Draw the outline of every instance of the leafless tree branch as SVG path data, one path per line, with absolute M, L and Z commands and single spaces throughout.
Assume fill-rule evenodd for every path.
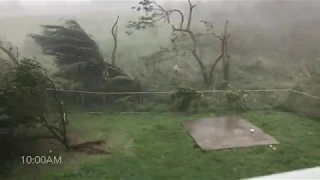
M 187 29 L 189 30 L 191 25 L 192 19 L 193 8 L 197 6 L 196 5 L 192 5 L 191 0 L 188 0 L 189 6 L 189 14 L 188 18 Z
M 117 43 L 117 36 L 118 24 L 119 16 L 118 14 L 116 21 L 113 26 L 111 31 L 114 41 L 114 47 L 112 53 L 112 57 L 111 61 L 114 66 L 115 64 L 116 57 Z
M 174 9 L 171 11 L 179 13 L 181 17 L 180 26 L 181 30 L 183 27 L 184 19 L 184 15 L 183 14 L 180 10 Z
M 49 78 L 47 78 L 47 79 L 51 85 L 54 92 L 54 97 L 58 104 L 59 108 L 59 113 L 61 117 L 60 123 L 61 127 L 61 131 L 60 131 L 63 138 L 60 138 L 60 140 L 65 146 L 67 150 L 71 150 L 70 149 L 67 137 L 67 133 L 66 126 L 68 122 L 66 118 L 66 111 L 65 111 L 63 102 L 58 98 L 54 82 Z M 52 132 L 52 130 L 48 129 Z M 52 135 L 56 136 L 55 134 Z

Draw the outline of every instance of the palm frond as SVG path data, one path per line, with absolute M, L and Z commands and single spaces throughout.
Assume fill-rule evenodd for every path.
M 83 57 L 87 57 L 80 60 L 83 61 L 90 61 L 98 65 L 104 65 L 104 59 L 100 51 L 98 46 L 95 42 L 81 27 L 76 21 L 72 20 L 66 21 L 64 26 L 48 25 L 44 25 L 40 26 L 43 28 L 42 34 L 32 34 L 30 35 L 37 43 L 41 45 L 43 52 L 43 54 L 48 55 L 55 56 L 56 64 L 61 65 L 68 64 L 68 62 L 64 63 L 64 55 L 68 56 L 73 55 Z M 70 62 L 75 62 L 74 60 Z

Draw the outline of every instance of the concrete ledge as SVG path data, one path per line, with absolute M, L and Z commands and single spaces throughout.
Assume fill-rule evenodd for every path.
M 286 180 L 302 179 L 307 180 L 319 180 L 320 178 L 320 167 L 313 167 L 315 168 L 311 168 L 298 170 L 287 172 L 276 174 L 269 175 L 265 176 L 257 177 L 246 179 L 243 180 L 247 180 Z

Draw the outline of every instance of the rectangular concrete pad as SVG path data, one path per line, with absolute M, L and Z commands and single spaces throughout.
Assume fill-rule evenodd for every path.
M 226 117 L 218 117 L 208 118 L 184 122 L 183 125 L 185 127 L 192 137 L 200 147 L 201 149 L 206 150 L 211 150 L 224 149 L 246 147 L 250 146 L 263 145 L 278 144 L 279 142 L 269 135 L 264 133 L 263 131 L 249 122 L 245 120 L 240 117 L 234 116 L 230 116 Z M 252 128 L 255 132 L 250 132 Z

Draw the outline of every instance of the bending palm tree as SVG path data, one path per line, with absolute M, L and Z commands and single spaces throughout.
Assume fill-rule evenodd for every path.
M 129 75 L 116 66 L 106 62 L 97 44 L 82 28 L 75 20 L 67 20 L 64 26 L 42 25 L 43 30 L 42 34 L 34 34 L 30 35 L 42 48 L 42 54 L 54 56 L 56 65 L 58 66 L 60 70 L 59 74 L 66 78 L 82 82 L 85 89 L 96 90 L 102 90 L 109 91 L 118 90 L 120 89 L 114 86 L 122 85 L 126 85 L 130 84 L 132 90 L 134 90 L 137 84 Z

